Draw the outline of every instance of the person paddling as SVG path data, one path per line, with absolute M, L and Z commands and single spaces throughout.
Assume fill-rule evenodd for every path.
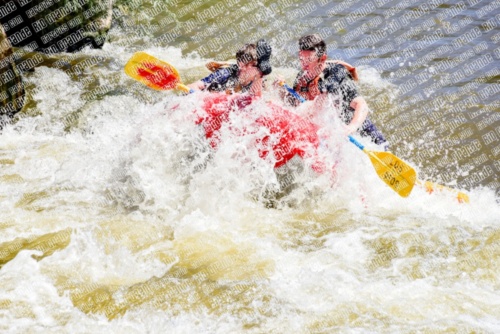
M 220 92 L 225 91 L 228 93 L 241 92 L 243 93 L 248 92 L 251 96 L 261 97 L 263 84 L 263 76 L 270 74 L 272 70 L 269 60 L 272 52 L 272 48 L 265 40 L 261 39 L 255 44 L 246 44 L 236 52 L 236 56 L 237 64 L 229 65 L 215 65 L 215 72 L 200 80 L 187 86 L 196 90 L 205 90 L 213 92 Z
M 231 65 L 212 62 L 206 65 L 215 72 L 188 86 L 188 88 L 220 93 L 204 97 L 202 111 L 196 123 L 203 125 L 206 137 L 213 148 L 217 147 L 221 139 L 220 130 L 223 124 L 229 122 L 230 113 L 245 109 L 262 96 L 263 76 L 270 74 L 272 70 L 269 62 L 272 50 L 271 46 L 264 40 L 259 40 L 257 44 L 245 44 L 236 54 L 237 64 Z M 259 155 L 263 159 L 271 155 L 275 158 L 274 167 L 279 168 L 285 165 L 296 155 L 300 158 L 311 157 L 313 170 L 320 172 L 323 166 L 314 155 L 315 151 L 319 145 L 319 139 L 317 133 L 317 125 L 267 100 L 265 104 L 266 113 L 246 114 L 253 120 L 250 129 L 244 129 L 239 135 L 253 133 L 255 128 L 264 128 L 268 129 L 257 136 L 255 145 L 258 149 Z M 230 95 L 223 93 L 237 93 Z
M 354 80 L 357 80 L 357 73 L 355 67 L 341 61 L 327 61 L 326 44 L 322 38 L 317 34 L 303 36 L 299 40 L 299 58 L 302 69 L 298 74 L 294 83 L 293 89 L 306 100 L 315 100 L 315 111 L 323 106 L 328 97 L 332 98 L 340 109 L 340 117 L 346 125 L 344 129 L 344 135 L 350 135 L 358 131 L 361 136 L 366 137 L 370 137 L 373 142 L 378 145 L 383 145 L 387 151 L 388 144 L 385 138 L 368 117 L 369 109 L 365 100 L 359 93 Z M 292 104 L 297 105 L 299 100 L 287 98 Z

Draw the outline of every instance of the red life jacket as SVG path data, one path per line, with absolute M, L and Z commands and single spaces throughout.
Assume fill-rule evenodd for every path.
M 305 99 L 308 100 L 314 100 L 317 96 L 321 94 L 321 90 L 320 92 L 318 85 L 319 81 L 320 80 L 322 75 L 321 74 L 312 80 L 308 81 L 304 76 L 299 79 L 294 87 L 294 90 Z

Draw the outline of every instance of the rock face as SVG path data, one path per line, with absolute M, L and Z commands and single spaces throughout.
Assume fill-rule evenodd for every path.
M 21 110 L 24 104 L 24 87 L 20 73 L 14 61 L 15 55 L 13 54 L 11 45 L 3 29 L 0 26 L 0 130 L 6 122 L 8 122 L 13 115 Z
M 24 104 L 24 88 L 20 72 L 31 70 L 41 62 L 43 57 L 35 52 L 41 52 L 48 54 L 63 52 L 76 52 L 85 47 L 100 48 L 104 44 L 107 32 L 111 24 L 113 0 L 0 0 L 0 122 L 0 129 L 13 115 L 21 110 Z M 36 51 L 27 59 L 21 59 L 27 52 Z M 14 53 L 12 47 L 18 48 Z
M 0 0 L 0 21 L 13 47 L 27 47 L 33 50 L 46 53 L 73 52 L 87 46 L 94 48 L 102 47 L 111 22 L 112 6 L 113 0 L 4 0 Z

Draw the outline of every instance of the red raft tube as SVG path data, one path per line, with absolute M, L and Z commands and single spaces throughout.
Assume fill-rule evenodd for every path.
M 265 159 L 274 158 L 274 169 L 279 168 L 285 165 L 293 158 L 297 156 L 303 159 L 308 158 L 313 158 L 311 168 L 318 173 L 323 173 L 324 166 L 317 157 L 316 151 L 321 141 L 317 133 L 319 126 L 271 102 L 266 102 L 267 110 L 265 116 L 257 115 L 253 123 L 259 129 L 265 128 L 269 131 L 263 131 L 264 135 L 256 139 L 256 145 L 260 158 Z M 243 111 L 251 115 L 252 111 L 251 105 L 256 99 L 246 94 L 228 95 L 224 93 L 213 93 L 205 97 L 201 112 L 197 111 L 198 117 L 196 124 L 203 126 L 206 138 L 215 150 L 221 139 L 220 130 L 224 124 L 229 122 L 231 113 Z M 238 135 L 251 134 L 250 129 Z

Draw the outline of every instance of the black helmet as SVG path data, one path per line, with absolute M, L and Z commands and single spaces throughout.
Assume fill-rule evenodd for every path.
M 262 71 L 264 75 L 268 75 L 272 72 L 272 68 L 269 60 L 272 52 L 272 49 L 270 45 L 263 39 L 262 39 L 257 42 L 257 64 L 258 68 Z

